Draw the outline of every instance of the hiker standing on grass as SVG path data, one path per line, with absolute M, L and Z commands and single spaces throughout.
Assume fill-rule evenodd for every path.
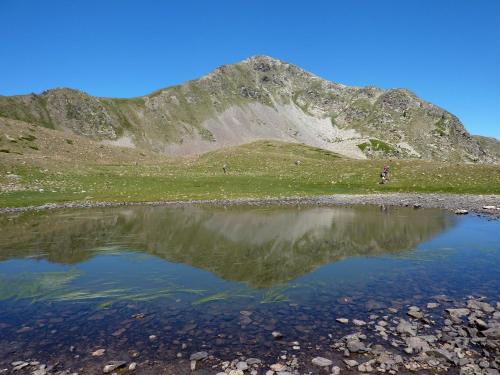
M 385 166 L 384 167 L 385 177 L 386 181 L 389 181 L 390 179 L 390 173 L 389 166 L 387 165 Z
M 225 162 L 222 167 L 224 174 L 227 174 L 227 165 Z
M 380 184 L 385 184 L 388 180 L 389 182 L 389 166 L 385 165 L 387 166 L 384 166 L 383 170 L 380 175 L 381 179 Z

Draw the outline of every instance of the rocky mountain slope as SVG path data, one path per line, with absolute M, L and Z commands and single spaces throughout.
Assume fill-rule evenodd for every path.
M 496 162 L 499 154 L 494 151 L 496 140 L 486 143 L 471 136 L 455 115 L 419 98 L 407 89 L 384 90 L 374 87 L 351 87 L 324 80 L 293 65 L 265 56 L 255 56 L 233 65 L 222 66 L 202 78 L 160 90 L 145 96 L 129 99 L 97 98 L 76 90 L 68 89 L 48 90 L 39 95 L 35 94 L 8 97 L 0 96 L 0 116 L 88 137 L 101 142 L 169 154 L 194 154 L 262 139 L 268 139 L 302 143 L 326 149 L 353 158 L 367 158 L 390 157 L 475 162 Z
M 476 135 L 472 136 L 479 144 L 488 155 L 492 156 L 498 160 L 500 160 L 500 141 L 495 138 Z

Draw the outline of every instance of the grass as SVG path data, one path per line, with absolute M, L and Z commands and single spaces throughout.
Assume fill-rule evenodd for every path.
M 363 143 L 358 145 L 358 149 L 359 147 L 363 152 L 369 147 L 371 150 L 376 151 L 380 151 L 387 155 L 393 154 L 395 150 L 393 147 L 386 143 L 382 141 L 375 139 L 370 139 L 369 142 Z
M 138 164 L 119 160 L 105 164 L 88 163 L 80 164 L 41 159 L 34 165 L 10 162 L 0 158 L 0 185 L 7 187 L 12 183 L 6 172 L 19 176 L 15 184 L 25 190 L 0 192 L 0 207 L 16 207 L 56 202 L 79 201 L 143 201 L 246 198 L 291 197 L 336 194 L 358 194 L 404 192 L 437 193 L 500 194 L 500 166 L 433 162 L 417 160 L 354 160 L 342 158 L 329 151 L 301 145 L 267 141 L 262 141 L 209 153 L 196 158 L 159 159 Z M 391 165 L 391 182 L 383 185 L 379 184 L 379 172 L 384 164 Z M 224 175 L 221 167 L 226 162 L 228 167 L 228 174 Z

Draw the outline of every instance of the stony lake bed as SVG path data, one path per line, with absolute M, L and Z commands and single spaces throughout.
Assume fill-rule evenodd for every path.
M 0 218 L 0 373 L 31 374 L 75 374 L 125 373 L 151 374 L 216 373 L 285 375 L 289 373 L 427 373 L 497 374 L 499 366 L 500 296 L 500 221 L 476 215 L 458 216 L 447 210 L 428 208 L 424 197 L 416 210 L 414 200 L 406 207 L 346 205 L 341 207 L 313 204 L 210 206 L 140 206 L 18 212 L 3 213 Z

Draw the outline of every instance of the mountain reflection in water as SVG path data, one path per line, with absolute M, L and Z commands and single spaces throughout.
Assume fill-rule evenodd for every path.
M 36 257 L 57 263 L 75 264 L 112 250 L 140 251 L 173 262 L 184 263 L 210 272 L 225 280 L 243 282 L 254 288 L 266 288 L 295 279 L 322 265 L 355 256 L 371 256 L 408 250 L 453 226 L 457 219 L 445 211 L 396 208 L 385 210 L 374 207 L 228 207 L 187 206 L 183 207 L 138 207 L 95 209 L 30 213 L 0 217 L 2 236 L 0 240 L 0 261 L 17 258 Z

